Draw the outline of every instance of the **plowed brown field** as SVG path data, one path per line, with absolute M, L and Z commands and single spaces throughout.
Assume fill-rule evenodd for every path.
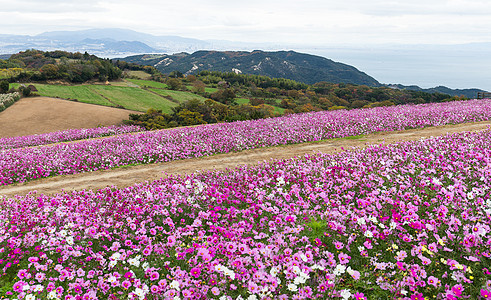
M 31 98 L 23 98 L 0 114 L 0 137 L 8 137 L 29 135 L 52 132 L 61 130 L 79 128 L 92 128 L 100 125 L 105 126 L 122 124 L 123 120 L 128 119 L 128 115 L 135 112 L 127 110 L 82 103 L 53 98 L 43 97 L 33 97 Z

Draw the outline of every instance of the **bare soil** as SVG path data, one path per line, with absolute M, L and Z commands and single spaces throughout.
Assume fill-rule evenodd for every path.
M 99 126 L 120 125 L 124 119 L 128 119 L 129 113 L 137 113 L 132 111 L 77 102 L 47 97 L 33 97 L 31 98 L 23 98 L 0 114 L 0 137 L 9 137 L 29 135 L 45 133 L 68 129 L 83 128 L 91 128 Z
M 322 152 L 323 153 L 333 153 L 356 147 L 365 147 L 371 144 L 379 144 L 383 143 L 390 144 L 402 141 L 418 140 L 422 138 L 428 138 L 456 132 L 471 131 L 478 131 L 490 128 L 491 121 L 484 122 L 449 125 L 402 131 L 376 133 L 353 139 L 347 138 L 329 140 L 318 142 L 248 150 L 236 153 L 218 154 L 213 156 L 155 164 L 123 167 L 115 169 L 41 179 L 22 184 L 18 184 L 0 187 L 0 196 L 12 197 L 16 195 L 24 195 L 32 191 L 49 195 L 64 191 L 88 189 L 96 190 L 109 186 L 126 187 L 136 183 L 155 180 L 167 176 L 166 174 L 181 175 L 188 174 L 198 171 L 205 171 L 231 169 L 241 165 L 249 165 L 273 159 L 284 159 Z

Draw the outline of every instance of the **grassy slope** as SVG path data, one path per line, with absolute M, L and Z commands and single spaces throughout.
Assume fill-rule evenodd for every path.
M 177 106 L 177 104 L 171 101 L 143 89 L 130 87 L 105 86 L 101 85 L 90 86 L 99 93 L 110 99 L 113 102 L 126 108 L 127 109 L 139 111 L 146 111 L 150 108 L 161 110 L 166 113 L 170 113 L 172 107 Z
M 167 113 L 171 113 L 171 108 L 177 106 L 177 104 L 169 100 L 154 94 L 151 92 L 140 88 L 123 86 L 107 85 L 75 85 L 71 86 L 59 85 L 40 84 L 36 83 L 35 85 L 38 91 L 41 96 L 52 97 L 74 100 L 85 103 L 114 107 L 120 105 L 127 109 L 144 112 L 151 108 L 155 108 Z M 12 84 L 12 87 L 18 88 L 19 84 Z
M 207 99 L 203 97 L 189 92 L 177 91 L 168 90 L 156 89 L 149 89 L 152 91 L 161 95 L 165 97 L 171 97 L 178 102 L 184 102 L 193 99 L 198 99 L 202 101 L 206 100 Z
M 87 85 L 68 86 L 60 85 L 38 84 L 37 83 L 33 85 L 38 89 L 38 93 L 42 96 L 62 98 L 65 99 L 76 100 L 80 102 L 114 107 L 115 105 L 110 102 L 100 95 L 91 89 L 91 86 Z
M 102 85 L 98 84 L 92 85 L 61 85 L 43 84 L 35 83 L 38 93 L 42 96 L 53 97 L 79 101 L 80 102 L 115 107 L 119 105 L 127 109 L 138 111 L 145 112 L 150 108 L 161 110 L 165 113 L 172 113 L 171 109 L 181 103 L 193 99 L 204 101 L 206 98 L 189 92 L 168 90 L 166 84 L 148 80 L 132 79 L 127 79 L 126 81 L 120 82 L 115 82 L 108 85 Z M 243 98 L 236 98 L 237 104 L 244 104 L 249 103 L 249 99 Z M 283 113 L 284 109 L 274 105 L 275 113 Z M 11 84 L 11 87 L 18 88 L 19 84 Z M 206 88 L 214 90 L 213 88 Z
M 125 80 L 141 87 L 159 88 L 163 89 L 167 89 L 168 87 L 166 84 L 154 81 L 149 80 L 131 79 L 127 79 Z

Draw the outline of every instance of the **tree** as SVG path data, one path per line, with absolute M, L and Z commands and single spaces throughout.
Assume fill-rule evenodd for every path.
M 9 89 L 9 82 L 4 80 L 3 80 L 1 81 L 0 82 L 0 93 L 7 93 Z
M 202 115 L 198 112 L 193 112 L 186 109 L 182 109 L 177 115 L 177 116 L 179 120 L 179 124 L 186 126 L 193 125 L 206 124 L 206 122 L 202 119 Z
M 178 71 L 173 71 L 169 73 L 169 77 L 174 78 L 182 78 L 184 77 L 182 73 Z
M 197 80 L 193 82 L 193 89 L 192 87 L 193 92 L 197 93 L 198 94 L 203 94 L 205 91 L 205 85 L 202 81 L 198 80 Z
M 169 78 L 166 82 L 167 86 L 168 84 L 169 89 L 174 90 L 180 90 L 182 86 L 182 83 L 180 79 L 174 78 Z
M 224 88 L 226 89 L 221 89 L 210 95 L 211 98 L 216 101 L 226 104 L 233 104 L 236 97 L 235 92 L 230 88 Z

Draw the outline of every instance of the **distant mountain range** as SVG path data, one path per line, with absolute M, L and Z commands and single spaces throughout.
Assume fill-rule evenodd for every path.
M 196 39 L 177 36 L 159 36 L 148 34 L 126 29 L 112 28 L 105 29 L 94 29 L 74 31 L 54 31 L 32 36 L 26 35 L 10 35 L 0 34 L 0 54 L 4 53 L 11 54 L 28 49 L 34 49 L 46 51 L 59 50 L 74 52 L 88 52 L 95 55 L 103 57 L 113 57 L 133 54 L 150 53 L 162 53 L 193 52 L 198 50 L 253 49 L 253 47 L 264 49 L 269 49 L 274 46 L 268 44 L 256 43 L 248 43 L 224 41 L 213 40 L 207 41 Z
M 393 88 L 400 89 L 404 89 L 416 91 L 421 91 L 431 93 L 440 93 L 447 94 L 453 96 L 464 96 L 468 98 L 476 98 L 478 92 L 485 92 L 484 90 L 478 89 L 451 89 L 447 87 L 443 86 L 439 86 L 432 88 L 422 88 L 418 86 L 414 85 L 407 86 L 399 84 L 387 84 L 386 86 Z
M 96 29 L 73 31 L 54 31 L 32 36 L 26 35 L 12 35 L 0 34 L 0 59 L 7 59 L 8 55 L 29 49 L 35 49 L 47 51 L 60 50 L 75 52 L 87 52 L 98 56 L 111 58 L 128 56 L 136 54 L 152 54 L 188 52 L 194 54 L 165 55 L 174 62 L 161 63 L 158 68 L 164 70 L 173 69 L 185 73 L 194 68 L 194 63 L 202 59 L 207 60 L 196 65 L 199 69 L 208 69 L 209 64 L 220 71 L 231 71 L 235 69 L 245 73 L 266 75 L 274 77 L 285 77 L 308 83 L 324 80 L 334 82 L 349 82 L 377 86 L 381 84 L 372 77 L 346 64 L 338 63 L 322 57 L 290 51 L 281 51 L 274 55 L 268 56 L 270 52 L 257 51 L 249 52 L 236 52 L 198 51 L 202 50 L 248 50 L 257 49 L 268 50 L 283 49 L 285 46 L 262 43 L 250 43 L 210 40 L 203 40 L 173 36 L 158 36 L 125 29 L 111 28 L 107 29 Z M 465 95 L 469 97 L 474 97 L 479 89 L 470 89 L 454 90 L 444 87 L 438 87 L 431 89 L 422 89 L 416 86 L 405 86 L 397 85 L 389 85 L 394 88 L 404 88 L 416 90 L 433 90 L 453 95 Z M 166 58 L 162 55 L 149 56 L 142 59 L 143 64 L 156 64 Z M 477 47 L 491 48 L 491 45 L 480 43 L 476 45 L 467 45 L 471 50 Z M 232 53 L 243 53 L 238 55 Z
M 178 71 L 184 74 L 194 74 L 203 70 L 242 73 L 260 75 L 276 78 L 285 78 L 311 84 L 321 81 L 337 83 L 345 83 L 362 84 L 372 86 L 381 86 L 377 80 L 351 66 L 330 60 L 323 57 L 289 51 L 268 52 L 256 50 L 251 52 L 241 51 L 198 51 L 191 54 L 185 53 L 170 55 L 138 55 L 119 59 L 121 60 L 146 65 L 152 65 L 162 72 L 167 73 Z

